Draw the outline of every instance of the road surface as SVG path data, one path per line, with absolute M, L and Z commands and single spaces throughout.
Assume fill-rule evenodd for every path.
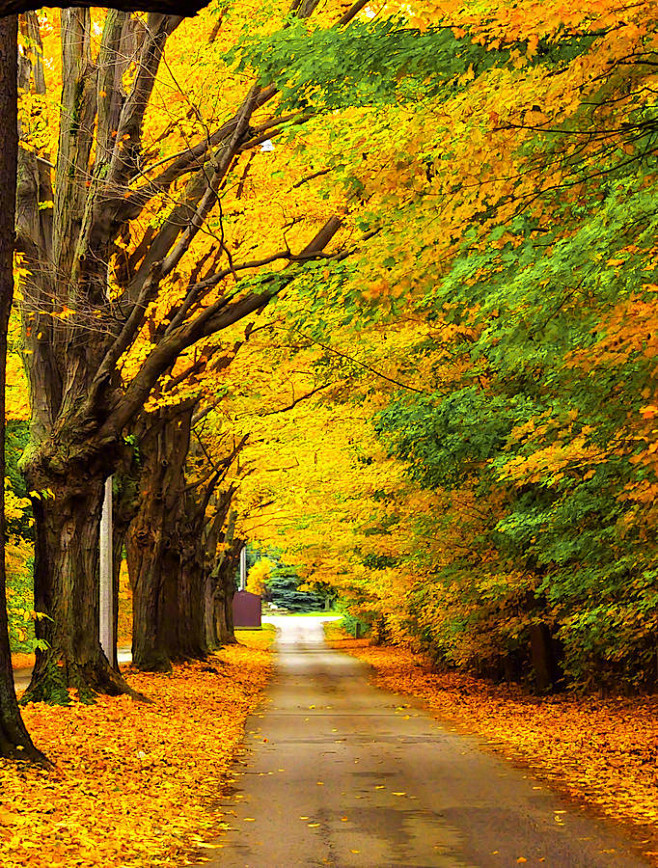
M 293 866 L 407 866 L 413 868 L 468 866 L 507 868 L 521 864 L 571 868 L 637 868 L 648 864 L 633 853 L 630 842 L 614 827 L 595 820 L 550 791 L 523 770 L 487 752 L 475 738 L 465 737 L 439 724 L 421 708 L 398 696 L 369 686 L 366 668 L 353 658 L 326 648 L 319 618 L 282 617 L 275 620 L 279 629 L 277 673 L 262 712 L 250 719 L 246 763 L 238 770 L 235 788 L 224 800 L 230 827 L 202 864 L 216 868 L 289 868 Z

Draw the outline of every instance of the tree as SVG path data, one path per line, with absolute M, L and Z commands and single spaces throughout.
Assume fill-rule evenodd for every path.
M 233 595 L 227 584 L 237 541 L 230 540 L 215 572 L 207 561 L 209 555 L 213 561 L 217 542 L 229 512 L 233 490 L 232 486 L 220 496 L 217 511 L 206 529 L 206 512 L 219 485 L 246 443 L 247 435 L 228 447 L 228 453 L 211 456 L 204 447 L 194 479 L 186 477 L 185 467 L 190 448 L 192 425 L 206 416 L 206 409 L 197 413 L 198 395 L 162 406 L 155 413 L 143 414 L 141 420 L 143 432 L 139 438 L 143 462 L 139 508 L 131 527 L 128 541 L 129 565 L 134 592 L 133 658 L 138 667 L 148 671 L 168 670 L 172 661 L 202 657 L 224 637 L 224 642 L 232 633 L 229 610 Z M 250 325 L 241 339 L 234 342 L 224 356 L 214 359 L 212 366 L 215 373 L 228 367 L 251 331 Z M 301 253 L 306 257 L 321 252 L 327 234 L 324 227 Z M 190 366 L 196 374 L 207 366 L 208 358 Z M 173 383 L 185 382 L 181 374 Z M 222 626 L 217 628 L 218 615 Z
M 49 650 L 38 655 L 29 699 L 62 697 L 70 686 L 88 690 L 125 691 L 126 686 L 108 664 L 99 646 L 96 608 L 97 539 L 103 481 L 117 464 L 124 430 L 140 410 L 156 382 L 186 348 L 262 308 L 297 276 L 338 231 L 341 221 L 332 218 L 317 234 L 312 251 L 294 255 L 288 248 L 271 251 L 260 259 L 237 261 L 229 254 L 226 266 L 216 264 L 227 253 L 217 243 L 209 267 L 182 292 L 173 290 L 180 265 L 217 203 L 220 189 L 238 154 L 258 145 L 261 135 L 250 126 L 252 115 L 275 95 L 274 89 L 251 88 L 236 112 L 209 135 L 149 175 L 143 164 L 143 128 L 165 43 L 181 20 L 151 12 L 143 22 L 121 12 L 108 12 L 97 57 L 92 57 L 90 12 L 69 10 L 62 13 L 63 90 L 57 165 L 52 189 L 44 157 L 23 150 L 17 227 L 29 275 L 24 287 L 27 359 L 33 403 L 32 436 L 23 464 L 34 508 L 36 525 L 35 594 L 37 608 L 51 617 L 38 625 L 39 636 L 48 642 Z M 151 337 L 147 357 L 129 381 L 121 385 L 116 364 L 142 333 L 148 309 L 156 300 L 168 310 L 168 318 Z M 157 229 L 134 222 L 156 198 L 166 196 L 174 186 L 178 198 Z M 128 93 L 123 93 L 125 66 L 121 40 L 129 40 L 138 60 Z M 237 277 L 276 262 L 292 263 L 284 273 L 271 272 L 236 282 Z M 124 251 L 131 232 L 138 235 L 126 258 Z M 33 75 L 36 93 L 42 86 L 42 76 Z M 276 128 L 277 118 L 261 125 L 269 131 Z
M 651 53 L 657 50 L 649 2 L 622 10 L 615 2 L 598 2 L 595 16 L 531 1 L 515 5 L 502 0 L 481 10 L 462 3 L 441 3 L 450 27 L 440 28 L 433 8 L 408 28 L 387 20 L 339 34 L 316 30 L 310 37 L 332 61 L 314 68 L 295 28 L 255 44 L 265 74 L 285 86 L 287 105 L 331 112 L 331 125 L 316 114 L 314 133 L 324 135 L 322 177 L 345 185 L 363 205 L 358 224 L 375 235 L 356 271 L 359 280 L 331 286 L 308 305 L 323 316 L 311 325 L 290 312 L 291 330 L 363 362 L 363 349 L 377 338 L 362 322 L 379 323 L 383 341 L 370 366 L 406 385 L 371 411 L 380 446 L 409 469 L 406 499 L 389 483 L 378 489 L 379 519 L 363 527 L 358 509 L 341 511 L 345 533 L 321 534 L 322 513 L 347 502 L 342 473 L 321 480 L 321 457 L 330 460 L 326 433 L 298 415 L 296 431 L 277 431 L 252 446 L 272 462 L 253 478 L 253 524 L 281 538 L 309 576 L 324 571 L 345 591 L 388 618 L 396 635 L 421 642 L 439 661 L 500 677 L 533 678 L 544 688 L 553 677 L 550 655 L 559 653 L 564 676 L 580 684 L 655 684 L 655 632 L 658 615 L 655 568 L 656 410 L 654 265 L 656 121 Z M 411 321 L 424 326 L 407 337 L 407 364 L 390 371 L 390 338 Z M 314 460 L 302 462 L 301 425 Z M 365 457 L 384 471 L 382 456 L 374 448 Z M 361 301 L 358 324 L 348 320 L 357 298 Z M 338 86 L 332 73 L 337 57 L 343 74 Z M 408 532 L 409 546 L 399 546 L 401 528 Z M 340 304 L 330 316 L 325 303 L 332 298 Z M 400 75 L 376 75 L 383 65 Z M 294 53 L 294 68 L 281 62 Z
M 13 264 L 16 176 L 18 143 L 17 122 L 17 13 L 39 8 L 39 4 L 0 4 L 0 92 L 0 122 L 5 133 L 2 161 L 0 165 L 3 207 L 0 229 L 0 352 L 0 468 L 4 477 L 6 335 L 13 297 Z M 4 484 L 0 496 L 0 756 L 21 755 L 43 762 L 43 755 L 35 749 L 21 719 L 15 695 L 7 626 L 6 583 L 4 548 Z M 146 3 L 142 9 L 186 15 L 198 11 L 204 4 L 160 4 L 157 11 L 154 3 Z M 128 2 L 126 9 L 139 8 Z M 174 10 L 173 5 L 187 8 Z
M 0 158 L 0 299 L 0 469 L 3 482 L 5 475 L 5 380 L 8 325 L 13 296 L 13 257 L 14 211 L 16 187 L 16 164 L 18 144 L 18 134 L 16 110 L 17 57 L 16 53 L 17 19 L 13 17 L 0 19 L 0 116 L 6 119 L 4 146 Z M 0 487 L 0 756 L 44 761 L 44 757 L 34 746 L 21 718 L 15 694 L 7 620 L 5 549 L 5 501 L 4 484 Z

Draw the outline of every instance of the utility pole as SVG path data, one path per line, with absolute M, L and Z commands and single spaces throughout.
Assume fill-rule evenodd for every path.
M 247 550 L 245 545 L 240 551 L 239 570 L 239 589 L 243 592 L 246 588 L 247 558 L 246 560 Z
M 110 664 L 115 668 L 117 667 L 114 607 L 113 576 L 113 533 L 112 512 L 113 508 L 112 493 L 112 476 L 105 481 L 105 490 L 100 528 L 100 579 L 99 620 L 100 644 Z

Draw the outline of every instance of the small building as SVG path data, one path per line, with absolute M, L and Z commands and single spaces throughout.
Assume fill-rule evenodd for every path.
M 238 629 L 260 629 L 262 625 L 261 618 L 261 595 L 255 594 L 244 590 L 240 590 L 235 593 L 233 600 L 233 609 L 234 627 Z

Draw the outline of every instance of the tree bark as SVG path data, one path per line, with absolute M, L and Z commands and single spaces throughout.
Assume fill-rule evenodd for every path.
M 214 628 L 219 646 L 237 643 L 234 630 L 233 601 L 236 592 L 235 575 L 239 559 L 239 553 L 242 546 L 241 541 L 235 539 L 235 526 L 237 515 L 233 510 L 229 513 L 226 531 L 224 535 L 224 549 L 214 571 L 215 582 L 214 603 Z
M 180 661 L 206 658 L 210 650 L 206 642 L 204 603 L 205 603 L 203 568 L 198 556 L 198 548 L 195 544 L 192 550 L 185 545 L 179 581 L 177 629 L 177 642 L 170 652 L 173 660 Z
M 0 155 L 0 472 L 3 481 L 5 474 L 5 423 L 7 331 L 13 296 L 13 264 L 16 185 L 16 167 L 18 144 L 17 110 L 17 18 L 10 17 L 0 20 L 0 116 L 3 132 L 3 145 Z M 5 556 L 4 481 L 0 488 L 0 756 L 45 762 L 45 758 L 34 746 L 21 717 L 15 693 L 8 631 Z
M 227 529 L 225 524 L 230 508 L 232 498 L 235 490 L 232 486 L 220 494 L 215 507 L 215 516 L 208 530 L 204 546 L 205 558 L 203 574 L 204 620 L 205 642 L 210 651 L 220 648 L 222 644 L 218 631 L 215 607 L 219 584 L 219 572 L 217 568 L 217 551 L 219 542 L 225 540 Z
M 236 550 L 225 559 L 219 572 L 215 596 L 214 615 L 216 636 L 219 646 L 238 643 L 234 631 L 233 600 L 236 592 L 235 579 L 235 572 L 237 567 L 239 555 Z
M 35 635 L 47 643 L 47 649 L 37 651 L 33 677 L 23 701 L 43 701 L 67 704 L 70 698 L 69 691 L 75 690 L 81 701 L 91 701 L 94 691 L 115 695 L 126 693 L 136 696 L 113 668 L 100 647 L 98 578 L 99 564 L 99 527 L 103 498 L 105 475 L 99 472 L 95 477 L 62 480 L 58 490 L 44 490 L 31 494 L 36 530 L 35 563 L 35 609 L 49 616 L 37 622 Z
M 186 557 L 183 572 L 183 582 L 190 588 L 185 592 L 186 608 L 181 607 L 179 623 L 187 637 L 181 648 L 184 658 L 201 658 L 223 644 L 217 631 L 215 619 L 215 598 L 218 587 L 218 575 L 214 572 L 218 542 L 225 536 L 225 525 L 235 488 L 231 486 L 215 496 L 215 488 L 220 479 L 218 474 L 206 482 L 205 486 L 198 486 L 188 491 L 187 502 L 184 512 L 186 520 L 185 531 L 185 545 Z M 237 452 L 241 450 L 241 444 L 228 458 L 224 464 L 226 471 L 230 467 Z M 212 517 L 207 515 L 207 507 L 211 504 Z
M 146 431 L 142 433 L 139 450 L 143 460 L 138 513 L 130 528 L 128 545 L 129 567 L 134 595 L 133 664 L 146 671 L 168 670 L 173 662 L 205 658 L 211 650 L 232 639 L 232 619 L 226 616 L 224 603 L 218 608 L 216 593 L 224 600 L 229 595 L 220 581 L 220 571 L 215 569 L 217 546 L 222 537 L 235 487 L 217 492 L 217 487 L 246 443 L 246 438 L 228 445 L 223 457 L 215 462 L 201 449 L 193 450 L 191 465 L 194 469 L 186 475 L 185 461 L 190 449 L 190 427 L 194 418 L 194 398 L 184 404 L 165 406 L 143 418 Z M 221 639 L 216 626 L 216 611 L 220 611 Z M 200 468 L 207 468 L 210 462 L 211 470 L 202 470 L 201 479 L 195 475 Z M 232 575 L 233 566 L 227 563 L 223 566 Z M 226 532 L 232 535 L 232 524 Z M 220 564 L 227 559 L 223 553 Z

